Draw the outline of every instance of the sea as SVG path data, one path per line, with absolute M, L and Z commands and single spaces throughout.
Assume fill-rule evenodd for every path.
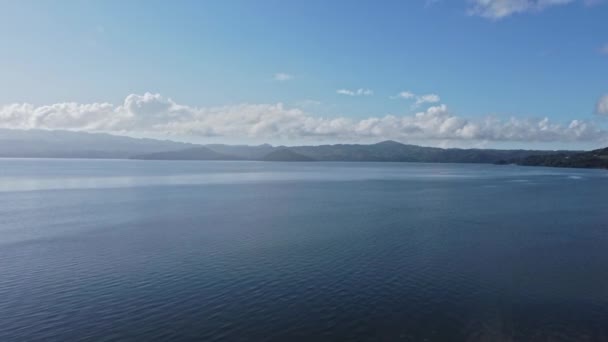
M 608 170 L 594 170 L 467 164 L 385 163 L 328 162 L 155 161 L 61 159 L 0 159 L 0 341 L 485 341 L 608 341 Z

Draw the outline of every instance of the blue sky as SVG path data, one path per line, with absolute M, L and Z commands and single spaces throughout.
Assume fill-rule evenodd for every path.
M 134 135 L 167 135 L 177 140 L 293 143 L 321 141 L 369 141 L 387 138 L 430 145 L 453 146 L 475 146 L 596 147 L 608 142 L 602 98 L 608 91 L 608 5 L 596 0 L 330 1 L 25 1 L 0 3 L 0 73 L 4 84 L 0 97 L 0 106 L 4 106 L 0 127 L 41 128 L 106 131 Z M 503 136 L 493 133 L 462 133 L 464 121 L 487 126 L 488 117 L 505 123 L 513 119 L 536 125 L 545 118 L 566 130 L 574 119 L 589 124 L 594 131 L 581 138 L 564 131 L 538 138 L 524 137 L 517 132 Z M 278 121 L 252 123 L 266 128 L 252 133 L 252 127 L 221 127 L 216 117 L 243 120 L 233 112 L 245 105 L 270 105 L 282 103 L 280 111 L 298 111 L 282 115 L 299 115 L 300 125 L 312 125 L 311 120 L 331 120 L 295 134 L 299 127 L 272 128 Z M 41 107 L 70 103 L 85 105 L 108 103 L 114 105 L 111 112 L 92 115 L 144 116 L 162 118 L 163 129 L 138 126 L 132 122 L 118 128 L 87 121 L 82 108 L 51 107 L 68 117 L 62 125 L 40 116 Z M 460 133 L 442 136 L 435 131 L 410 134 L 413 120 L 394 129 L 385 122 L 374 131 L 364 120 L 392 116 L 409 118 L 437 107 L 460 121 Z M 157 96 L 147 98 L 159 102 L 167 113 L 138 111 L 126 113 L 126 98 L 133 93 L 143 99 L 146 92 Z M 17 123 L 15 116 L 38 117 L 39 127 Z M 343 119 L 352 121 L 350 127 L 331 130 Z M 27 103 L 30 109 L 17 113 L 14 105 Z M 87 125 L 64 124 L 69 120 L 86 121 Z M 185 128 L 184 117 L 199 123 Z M 203 115 L 216 115 L 202 127 Z M 178 111 L 180 105 L 198 112 Z M 178 120 L 181 129 L 168 129 Z M 251 114 L 258 120 L 266 114 Z

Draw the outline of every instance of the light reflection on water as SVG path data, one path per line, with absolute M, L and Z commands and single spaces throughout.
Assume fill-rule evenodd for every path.
M 302 163 L 226 162 L 133 161 L 111 160 L 0 159 L 0 191 L 24 191 L 70 189 L 84 189 L 153 186 L 254 183 L 296 181 L 329 181 L 447 179 L 485 178 L 525 183 L 532 180 L 517 177 L 565 177 L 569 179 L 583 179 L 585 174 L 594 177 L 605 176 L 603 170 L 583 170 L 482 165 L 407 163 L 352 163 L 348 162 Z M 64 161 L 69 169 L 58 167 Z M 114 165 L 122 165 L 117 170 Z

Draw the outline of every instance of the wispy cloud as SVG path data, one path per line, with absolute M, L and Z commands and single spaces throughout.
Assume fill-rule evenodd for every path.
M 359 89 L 352 90 L 346 89 L 339 89 L 335 92 L 338 94 L 350 96 L 369 96 L 373 95 L 373 91 L 370 89 L 359 88 Z
M 436 103 L 440 102 L 440 97 L 436 94 L 427 94 L 425 95 L 419 96 L 417 97 L 415 105 L 419 106 L 420 105 L 427 103 Z
M 286 73 L 276 73 L 273 78 L 276 81 L 282 81 L 280 82 L 288 81 L 292 80 L 294 78 L 293 75 Z
M 410 91 L 403 91 L 394 96 L 390 98 L 395 99 L 404 99 L 408 100 L 415 99 L 414 108 L 424 104 L 429 103 L 437 103 L 441 101 L 439 95 L 431 93 L 431 94 L 418 95 Z
M 395 99 L 412 99 L 416 97 L 417 96 L 413 93 L 409 91 L 403 91 L 394 96 L 390 98 Z
M 475 15 L 490 19 L 497 20 L 519 13 L 532 12 L 536 12 L 544 10 L 548 8 L 568 4 L 578 0 L 469 0 L 470 6 L 467 12 L 471 15 Z M 588 5 L 598 0 L 583 0 L 584 4 Z
M 599 99 L 596 105 L 596 114 L 600 115 L 604 115 L 608 116 L 608 94 L 606 94 Z
M 180 104 L 158 94 L 146 93 L 142 95 L 131 94 L 119 105 L 104 103 L 79 104 L 75 103 L 61 103 L 39 106 L 23 103 L 0 106 L 0 128 L 23 129 L 61 129 L 77 131 L 102 132 L 143 136 L 160 134 L 174 136 L 222 137 L 228 139 L 261 139 L 269 141 L 285 140 L 296 141 L 359 141 L 385 139 L 437 142 L 451 141 L 455 144 L 466 142 L 589 142 L 608 143 L 608 132 L 591 122 L 574 120 L 566 124 L 554 122 L 547 118 L 535 119 L 510 118 L 502 119 L 491 117 L 470 119 L 451 113 L 446 105 L 436 105 L 412 115 L 396 115 L 374 116 L 363 119 L 344 117 L 325 118 L 310 114 L 299 108 L 289 108 L 280 103 L 272 104 L 247 104 L 201 108 Z M 598 102 L 598 113 L 608 113 L 608 96 Z

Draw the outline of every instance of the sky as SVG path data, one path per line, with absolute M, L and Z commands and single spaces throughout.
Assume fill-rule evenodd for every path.
M 370 143 L 389 139 L 428 146 L 563 149 L 587 149 L 608 146 L 608 0 L 517 0 L 281 1 L 277 0 L 167 1 L 0 1 L 0 128 L 25 129 L 62 129 L 168 139 L 201 143 L 271 143 L 275 144 Z

